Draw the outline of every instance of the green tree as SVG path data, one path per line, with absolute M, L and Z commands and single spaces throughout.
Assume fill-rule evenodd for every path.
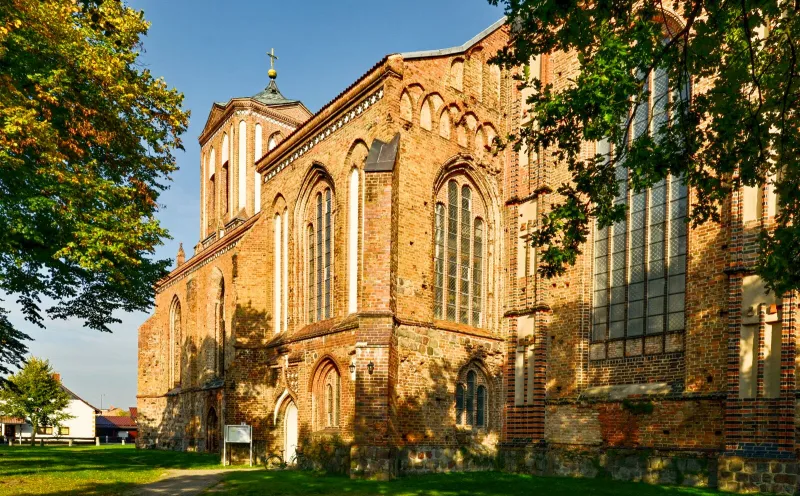
M 152 260 L 154 250 L 168 234 L 155 218 L 159 195 L 176 166 L 173 151 L 182 148 L 180 136 L 186 129 L 189 114 L 180 107 L 184 96 L 137 64 L 141 49 L 140 40 L 149 27 L 142 14 L 118 0 L 10 0 L 0 3 L 0 233 L 0 290 L 18 301 L 27 320 L 41 327 L 45 314 L 54 319 L 78 318 L 88 327 L 108 332 L 115 311 L 146 310 L 152 303 L 152 285 L 165 274 L 170 260 Z M 23 340 L 28 337 L 9 324 L 6 309 L 0 309 L 0 372 L 9 372 L 9 364 L 21 362 L 26 350 Z
M 56 428 L 65 420 L 73 417 L 63 411 L 69 404 L 70 396 L 62 387 L 59 381 L 54 377 L 54 373 L 48 361 L 33 357 L 29 359 L 22 369 L 15 374 L 10 376 L 0 387 L 0 414 L 8 416 L 22 418 L 32 426 L 31 444 L 35 446 L 35 438 L 38 428 L 46 426 Z
M 566 266 L 575 263 L 595 219 L 601 228 L 624 218 L 626 206 L 613 203 L 617 190 L 615 167 L 625 167 L 633 191 L 641 191 L 670 175 L 683 178 L 694 193 L 688 219 L 694 226 L 721 219 L 721 210 L 732 192 L 775 178 L 779 211 L 775 228 L 761 232 L 757 271 L 777 293 L 800 289 L 800 225 L 793 221 L 800 212 L 800 128 L 797 124 L 799 90 L 800 20 L 795 3 L 775 0 L 676 0 L 669 2 L 628 0 L 488 0 L 493 4 L 502 4 L 509 18 L 511 42 L 494 60 L 507 67 L 520 67 L 537 54 L 570 53 L 579 65 L 566 86 L 543 85 L 535 78 L 519 82 L 536 90 L 528 102 L 533 122 L 512 139 L 518 148 L 524 144 L 550 153 L 551 159 L 567 163 L 573 181 L 557 187 L 562 199 L 546 214 L 535 243 L 542 247 L 540 271 L 545 277 L 563 274 Z M 606 140 L 611 144 L 611 154 L 581 158 L 581 142 Z M 653 110 L 648 117 L 650 132 L 637 133 L 632 128 L 633 116 L 652 99 Z M 674 91 L 660 94 L 645 82 L 666 77 Z

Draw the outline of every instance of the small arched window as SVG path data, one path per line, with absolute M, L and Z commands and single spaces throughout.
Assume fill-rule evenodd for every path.
M 341 382 L 341 377 L 337 368 L 332 360 L 326 359 L 314 375 L 313 390 L 314 429 L 338 428 L 340 426 Z
M 484 272 L 483 268 L 485 228 L 484 220 L 479 216 L 484 210 L 483 206 L 474 203 L 472 188 L 463 180 L 450 179 L 446 187 L 446 194 L 439 193 L 435 207 L 434 245 L 435 249 L 434 258 L 434 317 L 480 327 L 482 320 Z
M 473 365 L 463 371 L 460 379 L 456 386 L 456 401 L 455 409 L 456 425 L 475 428 L 485 428 L 488 424 L 487 419 L 488 395 L 487 382 L 483 373 Z
M 308 279 L 307 283 L 309 323 L 324 320 L 330 318 L 333 310 L 332 293 L 333 278 L 332 271 L 333 245 L 332 240 L 332 193 L 330 188 L 326 187 L 314 195 L 312 205 L 308 207 L 307 217 L 308 227 L 307 232 L 308 238 L 307 249 Z

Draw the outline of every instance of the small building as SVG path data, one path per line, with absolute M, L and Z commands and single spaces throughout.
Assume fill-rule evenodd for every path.
M 61 384 L 61 388 L 70 396 L 69 404 L 65 410 L 71 417 L 63 422 L 61 426 L 56 427 L 50 426 L 41 426 L 37 428 L 36 438 L 46 440 L 90 440 L 95 438 L 95 416 L 101 411 Z M 0 432 L 6 440 L 10 439 L 14 440 L 19 438 L 30 439 L 32 432 L 32 426 L 23 419 L 7 417 L 0 417 Z M 56 374 L 56 378 L 60 381 L 60 377 Z
M 137 427 L 135 420 L 130 415 L 97 415 L 95 424 L 97 436 L 104 442 L 120 442 L 124 439 L 132 440 L 136 439 Z

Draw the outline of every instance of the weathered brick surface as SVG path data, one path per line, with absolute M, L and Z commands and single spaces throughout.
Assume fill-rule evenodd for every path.
M 333 446 L 320 466 L 344 467 L 353 475 L 385 477 L 401 472 L 504 468 L 542 474 L 593 476 L 694 485 L 717 485 L 734 490 L 789 490 L 795 455 L 796 299 L 783 298 L 780 395 L 765 399 L 763 364 L 758 371 L 759 398 L 739 399 L 739 345 L 743 277 L 753 271 L 757 229 L 771 225 L 769 218 L 743 225 L 739 195 L 734 195 L 721 211 L 721 222 L 689 228 L 686 274 L 686 331 L 592 342 L 593 232 L 583 254 L 564 276 L 545 281 L 525 259 L 518 239 L 560 200 L 554 191 L 571 176 L 550 149 L 526 156 L 509 148 L 491 153 L 491 138 L 511 133 L 527 118 L 512 76 L 485 63 L 507 40 L 503 27 L 465 50 L 438 56 L 388 56 L 313 117 L 297 107 L 279 110 L 237 100 L 213 110 L 201 139 L 204 164 L 212 146 L 219 154 L 223 131 L 232 137 L 234 154 L 238 153 L 238 120 L 248 122 L 247 151 L 252 154 L 254 124 L 262 121 L 264 157 L 248 170 L 247 195 L 255 195 L 254 170 L 260 170 L 260 214 L 252 210 L 220 212 L 220 190 L 203 204 L 205 242 L 157 288 L 155 313 L 139 330 L 139 373 L 140 443 L 180 449 L 213 450 L 209 433 L 225 424 L 253 424 L 258 457 L 283 450 L 286 407 L 293 402 L 298 408 L 300 446 Z M 472 212 L 485 222 L 481 317 L 477 326 L 436 319 L 434 209 L 451 177 L 473 189 Z M 332 299 L 330 319 L 309 321 L 307 227 L 315 219 L 313 196 L 329 187 L 332 194 Z M 288 323 L 279 334 L 274 323 L 274 217 L 288 215 Z M 473 366 L 488 392 L 485 427 L 470 429 L 456 422 L 456 386 Z M 354 167 L 359 171 L 357 311 L 348 311 L 349 177 Z M 542 81 L 563 88 L 578 68 L 574 54 L 556 53 L 541 58 Z M 333 368 L 341 375 L 339 426 L 325 426 L 320 374 Z M 400 146 L 392 170 L 364 170 L 370 147 L 398 136 Z M 170 384 L 170 307 L 180 302 L 180 385 Z M 736 455 L 761 459 L 747 478 L 716 459 Z M 781 459 L 779 481 L 757 467 Z M 279 145 L 267 154 L 269 136 L 280 130 Z M 520 371 L 517 349 L 533 357 Z M 537 213 L 532 225 L 520 225 L 534 205 Z M 584 144 L 583 156 L 595 154 L 594 143 Z M 212 407 L 219 414 L 216 427 L 208 422 Z M 758 358 L 765 359 L 762 336 Z

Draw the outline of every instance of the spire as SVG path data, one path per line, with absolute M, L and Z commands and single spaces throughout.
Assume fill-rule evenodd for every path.
M 185 263 L 185 253 L 183 248 L 182 243 L 180 243 L 176 258 L 176 267 L 179 267 Z
M 274 62 L 279 59 L 274 53 L 274 48 L 267 53 L 267 55 L 270 59 L 270 67 L 268 74 L 270 81 L 267 87 L 262 91 L 252 97 L 254 99 L 262 103 L 269 105 L 277 105 L 297 103 L 297 100 L 291 100 L 284 97 L 281 93 L 276 84 L 277 72 L 274 67 Z
M 275 80 L 277 76 L 277 72 L 274 68 L 274 63 L 278 58 L 274 53 L 274 48 L 271 48 L 270 52 L 267 53 L 267 55 L 270 59 L 270 68 L 268 72 L 268 74 L 271 80 Z

